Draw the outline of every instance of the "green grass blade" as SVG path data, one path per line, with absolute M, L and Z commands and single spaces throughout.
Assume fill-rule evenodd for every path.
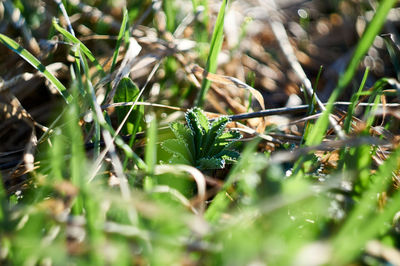
M 59 31 L 65 37 L 77 46 L 88 58 L 91 62 L 95 64 L 96 67 L 103 76 L 105 75 L 104 69 L 103 68 L 88 48 L 78 39 L 66 30 L 59 25 L 55 19 L 53 19 L 53 25 L 57 31 Z
M 67 91 L 64 85 L 50 72 L 46 68 L 39 60 L 28 51 L 22 47 L 17 43 L 13 40 L 5 35 L 0 33 L 0 42 L 19 55 L 36 69 L 43 73 L 43 74 L 57 89 L 64 98 L 67 103 L 71 103 L 72 97 Z
M 79 126 L 79 112 L 78 105 L 75 99 L 69 106 L 69 108 L 66 113 L 66 120 L 71 122 L 67 123 L 66 134 L 70 137 L 71 143 L 70 147 L 71 151 L 70 170 L 71 171 L 70 176 L 71 182 L 77 187 L 82 187 L 85 183 L 85 171 L 81 170 L 86 168 L 86 159 L 84 149 L 83 138 L 81 130 Z M 73 207 L 74 214 L 81 214 L 83 211 L 83 200 L 81 194 L 75 199 L 75 203 Z M 74 95 L 77 99 L 77 93 L 78 89 L 74 87 Z
M 353 94 L 352 98 L 351 99 L 351 104 L 348 108 L 348 110 L 346 118 L 344 124 L 344 129 L 346 133 L 349 133 L 350 131 L 352 118 L 355 108 L 360 96 L 360 94 L 365 85 L 368 76 L 369 70 L 369 68 L 368 67 L 365 71 L 362 81 L 357 92 L 358 93 Z
M 146 176 L 144 184 L 144 188 L 149 191 L 154 186 L 154 182 L 151 175 L 154 173 L 154 169 L 156 164 L 157 154 L 157 148 L 156 144 L 157 140 L 157 121 L 155 116 L 153 113 L 152 118 L 152 119 L 149 123 L 149 128 L 148 128 L 146 140 L 147 142 L 145 150 L 145 162 L 147 166 L 147 171 L 150 175 L 151 176 Z
M 399 2 L 396 0 L 384 0 L 386 1 L 381 1 L 379 7 L 376 12 L 374 16 L 360 40 L 357 46 L 353 56 L 345 72 L 341 77 L 338 84 L 337 89 L 341 92 L 351 81 L 358 67 L 360 62 L 372 44 L 375 38 L 380 31 L 382 27 L 386 20 L 387 15 L 396 2 Z
M 225 10 L 228 0 L 223 0 L 222 5 L 221 5 L 212 36 L 210 50 L 206 66 L 206 71 L 211 73 L 215 73 L 217 68 L 217 58 L 222 46 L 224 36 L 223 34 L 223 30 L 225 14 Z M 201 107 L 203 106 L 208 89 L 210 88 L 211 83 L 208 79 L 203 79 L 201 89 L 197 99 L 196 106 Z
M 171 0 L 164 0 L 163 3 L 164 11 L 166 15 L 166 27 L 169 32 L 174 32 L 176 25 L 175 21 L 176 19 L 176 9 L 174 5 L 175 1 Z
M 376 36 L 380 31 L 386 19 L 387 14 L 397 1 L 395 0 L 386 0 L 381 2 L 372 20 L 358 43 L 353 56 L 345 72 L 339 79 L 338 85 L 332 93 L 324 112 L 317 122 L 306 141 L 306 145 L 314 145 L 320 143 L 322 140 L 329 123 L 329 115 L 333 109 L 333 104 L 343 91 L 345 88 L 351 81 L 357 69 L 360 62 L 372 44 Z
M 112 64 L 110 69 L 110 73 L 112 73 L 114 71 L 117 58 L 119 54 L 119 49 L 123 38 L 125 34 L 127 24 L 128 20 L 128 13 L 125 7 L 124 9 L 123 20 L 121 26 L 118 36 L 115 49 L 114 50 L 112 61 Z

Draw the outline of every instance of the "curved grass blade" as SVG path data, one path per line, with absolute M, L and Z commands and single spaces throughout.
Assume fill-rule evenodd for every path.
M 46 68 L 37 58 L 28 51 L 22 47 L 16 42 L 10 38 L 5 35 L 0 33 L 0 42 L 19 55 L 36 69 L 43 73 L 43 74 L 57 89 L 64 98 L 67 103 L 70 103 L 72 99 L 72 95 L 68 93 L 64 85 L 50 72 Z
M 53 19 L 53 25 L 57 31 L 58 31 L 63 35 L 69 40 L 73 43 L 77 45 L 80 50 L 86 55 L 91 62 L 95 64 L 96 67 L 102 75 L 103 77 L 105 74 L 104 70 L 103 68 L 96 59 L 89 49 L 78 39 L 69 32 L 63 28 L 57 23 L 56 19 Z

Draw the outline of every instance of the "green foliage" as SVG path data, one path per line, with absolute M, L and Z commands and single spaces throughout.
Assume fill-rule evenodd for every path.
M 180 163 L 192 165 L 202 170 L 213 169 L 221 169 L 225 167 L 225 163 L 231 163 L 236 161 L 240 154 L 232 148 L 235 142 L 241 138 L 241 134 L 236 131 L 231 131 L 223 132 L 230 119 L 226 117 L 221 117 L 210 123 L 200 108 L 193 108 L 185 114 L 187 124 L 186 126 L 178 122 L 170 124 L 170 128 L 175 135 L 175 139 L 168 139 L 162 143 L 162 148 L 172 154 L 171 163 Z
M 77 52 L 82 53 L 94 64 L 99 72 L 103 75 L 105 74 L 104 70 L 90 50 L 82 42 L 69 32 L 63 28 L 59 25 L 58 24 L 56 19 L 53 19 L 53 25 L 57 31 L 58 31 L 66 38 L 74 44 L 74 48 Z
M 128 102 L 135 102 L 139 94 L 140 90 L 136 85 L 129 77 L 125 77 L 119 82 L 114 98 L 115 103 L 123 102 L 127 103 Z M 139 105 L 135 106 L 131 113 L 130 113 L 126 122 L 122 130 L 122 133 L 125 134 L 135 135 L 141 127 L 144 110 L 144 105 Z M 117 111 L 118 124 L 120 124 L 128 113 L 131 107 L 132 106 L 123 106 L 117 107 Z
M 322 145 L 324 152 L 300 154 L 302 150 L 319 143 L 326 133 L 327 113 L 303 134 L 306 141 L 288 142 L 272 151 L 268 150 L 269 143 L 257 138 L 244 144 L 240 154 L 235 149 L 241 136 L 238 132 L 225 130 L 230 119 L 223 117 L 210 122 L 199 107 L 186 112 L 186 123 L 172 123 L 166 139 L 158 126 L 166 123 L 156 104 L 146 115 L 147 127 L 141 124 L 145 111 L 143 105 L 134 107 L 122 130 L 122 134 L 139 134 L 128 144 L 114 132 L 111 121 L 121 123 L 131 106 L 117 106 L 108 123 L 103 117 L 95 98 L 107 87 L 103 82 L 110 79 L 108 75 L 115 70 L 128 34 L 130 21 L 141 25 L 153 21 L 151 9 L 141 21 L 142 13 L 151 5 L 155 7 L 159 1 L 127 1 L 129 12 L 120 13 L 123 22 L 112 24 L 101 18 L 97 24 L 111 37 L 119 33 L 116 39 L 109 38 L 96 52 L 91 41 L 81 41 L 54 21 L 54 27 L 68 43 L 54 53 L 54 57 L 41 59 L 62 61 L 60 55 L 70 48 L 76 64 L 63 60 L 70 68 L 71 79 L 62 74 L 62 81 L 70 83 L 69 92 L 36 58 L 7 36 L 0 34 L 0 41 L 41 72 L 54 85 L 69 103 L 45 134 L 48 142 L 39 142 L 35 156 L 35 170 L 22 176 L 4 176 L 0 185 L 0 265 L 147 265 L 199 264 L 204 265 L 349 265 L 369 265 L 392 264 L 390 250 L 399 248 L 399 210 L 400 194 L 397 187 L 400 150 L 394 143 L 398 136 L 380 135 L 389 145 L 377 145 L 367 142 L 336 148 L 329 139 Z M 377 123 L 375 111 L 384 95 L 389 102 L 398 92 L 398 82 L 390 78 L 381 78 L 366 92 L 368 69 L 358 89 L 352 98 L 343 126 L 344 132 L 361 141 Z M 148 102 L 174 106 L 188 106 L 195 99 L 183 95 L 186 88 L 179 79 L 181 64 L 170 56 L 150 82 L 160 82 L 160 97 L 150 91 Z M 383 0 L 361 41 L 334 94 L 331 104 L 353 77 L 354 71 L 376 35 L 393 0 Z M 228 1 L 222 1 L 211 44 L 206 70 L 213 72 L 222 42 L 223 17 Z M 80 14 L 82 6 L 92 6 L 100 10 L 113 1 L 79 1 L 78 7 L 65 0 L 68 12 L 75 16 L 74 28 L 82 22 L 92 30 L 97 27 Z M 114 102 L 135 102 L 140 90 L 130 78 L 123 78 L 117 87 Z M 163 0 L 168 30 L 172 32 L 178 25 L 179 6 L 173 0 Z M 199 44 L 206 41 L 209 33 L 207 29 L 207 8 L 204 16 L 190 26 L 196 32 L 183 38 L 193 37 Z M 353 129 L 357 103 L 365 95 L 370 103 L 361 116 L 365 127 L 360 134 Z M 91 160 L 100 158 L 100 152 L 107 144 L 101 133 L 109 133 L 116 148 L 92 170 Z M 393 134 L 398 134 L 398 118 L 390 115 L 396 111 L 389 109 L 387 116 L 380 121 L 382 130 L 394 127 Z M 368 254 L 371 239 L 383 244 L 382 255 Z M 337 156 L 337 167 L 327 168 L 322 160 L 331 153 Z M 156 165 L 161 152 L 170 156 L 171 165 Z M 16 0 L 15 5 L 28 14 L 27 0 Z M 192 0 L 193 7 L 207 6 L 207 0 Z M 120 173 L 114 167 L 119 158 L 125 160 Z M 229 162 L 236 162 L 232 167 L 223 171 L 206 171 L 223 168 Z M 31 109 L 31 99 L 24 94 L 23 104 Z M 202 93 L 204 98 L 209 81 L 204 80 Z M 117 187 L 121 184 L 126 185 L 125 197 Z M 397 56 L 392 50 L 393 63 L 398 69 Z M 164 93 L 163 88 L 174 88 L 174 94 Z M 82 114 L 93 113 L 90 123 Z M 2 163 L 8 154 L 2 150 L 0 155 Z M 259 83 L 255 75 L 248 82 Z M 201 195 L 201 184 L 206 188 L 205 195 Z M 102 65 L 105 57 L 109 59 L 109 64 Z M 276 128 L 263 133 L 276 133 Z M 288 133 L 280 130 L 280 138 Z M 138 83 L 147 77 L 139 76 Z M 395 90 L 384 90 L 391 85 Z M 195 166 L 204 173 L 186 165 Z M 111 10 L 114 18 L 119 14 Z M 310 107 L 315 100 L 309 99 Z M 89 147 L 94 144 L 94 153 Z

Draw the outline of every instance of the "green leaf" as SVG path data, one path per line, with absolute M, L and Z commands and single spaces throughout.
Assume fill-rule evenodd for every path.
M 192 154 L 196 154 L 195 153 L 194 136 L 193 135 L 189 128 L 184 125 L 181 123 L 176 122 L 170 124 L 170 127 L 177 139 L 181 139 L 182 140 L 187 144 L 189 149 Z
M 201 127 L 202 127 L 205 133 L 207 133 L 209 129 L 209 123 L 208 119 L 201 109 L 196 107 L 192 109 L 195 114 L 197 117 Z
M 185 158 L 181 156 L 178 156 L 174 154 L 169 160 L 168 163 L 171 164 L 184 164 L 191 165 L 191 163 Z
M 224 150 L 220 152 L 220 153 L 216 155 L 216 157 L 220 157 L 226 161 L 227 162 L 236 162 L 237 160 L 240 156 L 239 152 L 233 150 L 229 150 L 225 149 Z
M 229 119 L 226 117 L 220 117 L 213 122 L 209 131 L 206 135 L 205 140 L 203 147 L 203 157 L 212 156 L 215 154 L 210 154 L 212 148 L 218 139 L 222 134 L 226 126 L 229 122 Z
M 397 79 L 400 80 L 400 50 L 397 44 L 395 43 L 394 38 L 394 34 L 386 34 L 381 36 L 383 37 L 383 38 L 392 63 L 397 74 Z
M 12 39 L 0 33 L 0 42 L 19 55 L 36 69 L 43 73 L 46 78 L 53 84 L 64 98 L 67 103 L 70 103 L 72 99 L 72 95 L 69 94 L 63 84 L 50 72 L 46 68 L 39 60 L 28 51 L 22 47 Z
M 201 125 L 201 124 L 197 115 L 194 111 L 195 110 L 191 109 L 185 115 L 186 120 L 188 126 L 192 132 L 194 139 L 195 149 L 196 153 L 194 157 L 197 158 L 197 154 L 200 154 L 200 150 L 202 146 L 202 142 L 204 134 L 205 134 L 204 129 Z
M 209 121 L 200 108 L 194 108 L 185 113 L 187 127 L 180 123 L 171 123 L 170 127 L 176 138 L 171 140 L 164 141 L 161 146 L 167 151 L 172 154 L 174 158 L 169 163 L 180 161 L 192 165 L 201 169 L 220 169 L 224 167 L 226 162 L 235 162 L 239 156 L 238 152 L 226 149 L 233 145 L 235 141 L 242 137 L 240 133 L 235 131 L 223 132 L 229 120 L 227 117 L 222 117 L 216 120 L 210 125 Z
M 227 149 L 228 149 L 234 145 L 236 141 L 242 138 L 242 135 L 237 131 L 232 131 L 234 130 L 223 133 L 220 137 L 219 137 L 213 146 L 213 147 L 210 148 L 210 154 L 217 154 L 221 152 L 222 150 Z
M 197 164 L 199 169 L 223 169 L 225 166 L 225 160 L 224 160 L 221 158 L 216 158 L 212 157 L 214 158 L 202 158 L 198 160 Z
M 123 102 L 134 102 L 139 95 L 140 89 L 136 85 L 129 77 L 125 77 L 119 82 L 114 98 L 114 103 Z M 144 105 L 139 105 L 134 107 L 127 120 L 122 130 L 123 134 L 132 134 L 130 135 L 136 134 L 141 124 L 142 119 L 144 112 Z M 117 108 L 117 115 L 118 121 L 120 124 L 129 111 L 132 106 L 122 106 Z
M 369 69 L 368 67 L 365 71 L 362 81 L 357 92 L 358 93 L 353 94 L 351 98 L 351 104 L 349 105 L 346 117 L 343 128 L 344 128 L 345 132 L 348 133 L 350 132 L 351 124 L 351 122 L 353 118 L 353 114 L 355 109 L 361 93 L 364 87 L 367 80 L 368 75 L 369 71 Z
M 193 164 L 193 158 L 187 144 L 183 141 L 179 139 L 169 139 L 165 141 L 164 141 L 161 146 L 163 149 L 177 157 L 185 160 L 187 164 Z

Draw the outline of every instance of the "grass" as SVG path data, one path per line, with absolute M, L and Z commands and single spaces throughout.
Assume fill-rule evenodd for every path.
M 218 55 L 221 49 L 223 41 L 223 31 L 225 14 L 225 10 L 228 0 L 223 0 L 218 15 L 214 28 L 211 40 L 209 55 L 208 56 L 205 70 L 214 74 L 217 68 L 217 63 Z M 209 90 L 211 83 L 208 79 L 203 79 L 201 87 L 197 100 L 197 106 L 202 107 L 204 103 L 206 96 L 208 90 Z
M 399 157 L 398 74 L 396 44 L 377 46 L 389 12 L 395 7 L 397 1 L 385 0 L 380 2 L 362 35 L 353 42 L 354 52 L 330 57 L 346 63 L 337 81 L 328 74 L 336 70 L 330 61 L 325 67 L 315 67 L 321 54 L 325 61 L 345 43 L 322 50 L 312 42 L 320 38 L 329 37 L 344 17 L 352 22 L 374 9 L 366 5 L 360 8 L 349 1 L 325 9 L 315 5 L 313 10 L 320 16 L 307 19 L 293 17 L 290 8 L 281 10 L 290 19 L 283 24 L 302 27 L 306 35 L 303 39 L 291 38 L 293 47 L 310 80 L 315 81 L 313 95 L 303 95 L 297 79 L 293 77 L 268 25 L 254 13 L 242 14 L 249 4 L 245 1 L 167 1 L 158 2 L 137 1 L 127 8 L 108 1 L 78 1 L 78 5 L 42 2 L 50 15 L 46 16 L 40 6 L 28 5 L 40 23 L 24 20 L 33 37 L 41 41 L 41 52 L 34 55 L 27 49 L 7 14 L 0 23 L 0 76 L 0 105 L 2 112 L 0 147 L 0 265 L 176 265 L 397 265 L 400 245 L 399 220 Z M 236 12 L 238 21 L 242 15 L 247 24 L 236 28 L 240 42 L 230 52 L 224 36 L 224 28 L 236 26 L 224 22 L 229 12 Z M 317 112 L 316 98 L 324 93 L 316 88 L 334 82 L 325 111 Z M 181 18 L 198 12 L 202 5 L 206 13 L 188 22 L 180 40 L 172 34 L 182 22 Z M 280 99 L 296 96 L 310 108 L 281 108 Z M 330 113 L 346 135 L 342 140 L 328 126 Z M 29 1 L 21 0 L 14 3 L 24 16 Z M 317 23 L 328 23 L 326 36 L 319 36 Z M 366 64 L 376 51 L 384 54 L 371 65 Z M 195 41 L 195 48 L 179 50 L 178 44 L 190 43 Z M 254 112 L 265 104 L 271 113 Z M 243 113 L 249 113 L 250 119 L 232 119 Z M 349 102 L 339 109 L 338 98 Z M 100 13 L 84 11 L 95 6 Z M 34 168 L 26 166 L 33 156 Z M 257 25 L 263 25 L 264 32 L 257 31 Z M 108 96 L 116 104 L 109 107 Z M 353 18 L 348 9 L 357 10 Z M 201 51 L 208 53 L 206 62 Z M 247 76 L 251 86 L 243 82 Z M 126 64 L 135 70 L 129 73 Z M 344 24 L 342 30 L 352 30 Z

